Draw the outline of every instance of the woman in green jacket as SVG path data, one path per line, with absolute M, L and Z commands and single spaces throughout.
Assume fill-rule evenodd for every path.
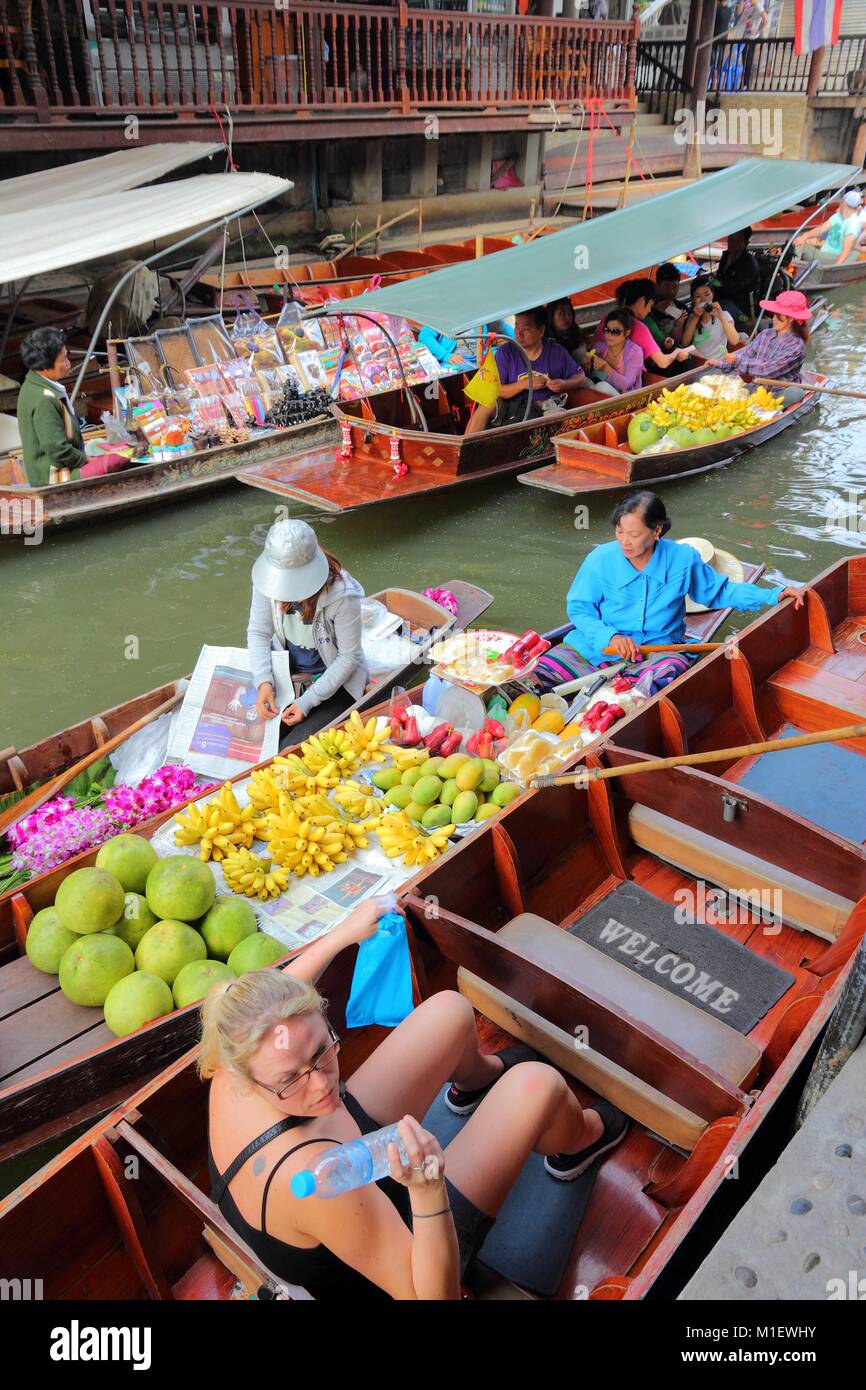
M 18 395 L 17 416 L 28 480 L 33 487 L 100 476 L 120 470 L 126 466 L 127 460 L 122 454 L 110 453 L 91 459 L 85 454 L 82 433 L 63 382 L 72 368 L 62 332 L 54 327 L 43 327 L 33 331 L 22 343 L 22 359 L 28 373 Z

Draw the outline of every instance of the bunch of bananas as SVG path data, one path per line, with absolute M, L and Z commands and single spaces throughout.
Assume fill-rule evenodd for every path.
M 239 848 L 224 859 L 222 867 L 226 883 L 233 892 L 250 897 L 256 896 L 263 900 L 278 896 L 288 888 L 288 872 L 283 868 L 272 868 L 272 859 L 259 857 L 246 848 Z
M 418 766 L 427 760 L 430 756 L 429 750 L 425 748 L 403 748 L 396 745 L 384 744 L 381 751 L 392 758 L 394 766 L 402 773 L 413 767 Z
M 344 728 L 323 730 L 301 744 L 303 760 L 312 773 L 317 773 L 333 764 L 343 774 L 353 769 L 360 760 L 356 747 Z
M 420 867 L 433 861 L 447 849 L 449 839 L 456 827 L 452 824 L 432 831 L 429 835 L 420 832 L 403 811 L 383 816 L 378 826 L 377 834 L 386 856 L 390 858 L 402 857 L 404 865 L 411 867 Z
M 348 815 L 361 819 L 378 818 L 383 806 L 383 799 L 369 794 L 368 786 L 349 779 L 333 792 L 333 799 Z
M 287 871 L 301 877 L 308 873 L 313 876 L 329 872 L 338 864 L 345 862 L 356 849 L 368 847 L 367 833 L 377 822 L 368 820 L 356 824 L 344 819 L 326 799 L 309 798 L 304 805 L 283 793 L 277 810 L 268 813 L 262 833 L 267 840 L 272 857 Z
M 175 844 L 182 845 L 200 844 L 200 857 L 203 861 L 224 859 L 241 847 L 249 849 L 258 832 L 257 809 L 253 801 L 241 809 L 230 784 L 226 781 L 217 796 L 200 808 L 195 803 L 174 818 L 179 828 L 175 832 Z
M 784 402 L 783 395 L 775 396 L 763 386 L 758 386 L 750 397 L 750 403 L 753 408 L 775 412 L 782 409 Z
M 276 808 L 281 793 L 284 789 L 282 779 L 275 770 L 272 763 L 266 767 L 257 768 L 252 771 L 248 785 L 248 793 L 251 803 L 260 814 Z
M 280 791 L 286 791 L 293 795 L 313 794 L 337 786 L 341 780 L 341 774 L 336 762 L 331 760 L 315 770 L 296 754 L 277 755 L 272 764 L 274 779 Z
M 668 430 L 676 426 L 683 426 L 692 430 L 722 426 L 738 432 L 752 428 L 759 422 L 755 410 L 778 411 L 782 406 L 782 398 L 773 396 L 761 386 L 750 396 L 734 399 L 712 398 L 681 385 L 673 391 L 666 389 L 646 407 L 651 420 L 658 427 Z
M 390 733 L 390 726 L 384 719 L 380 729 L 378 718 L 372 715 L 365 723 L 361 718 L 357 710 L 353 710 L 342 730 L 351 741 L 360 762 L 383 762 L 387 754 L 383 747 Z

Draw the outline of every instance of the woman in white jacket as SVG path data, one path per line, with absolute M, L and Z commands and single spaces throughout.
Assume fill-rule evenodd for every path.
M 272 650 L 288 650 L 296 695 L 294 702 L 281 712 L 283 724 L 298 725 L 315 708 L 344 690 L 351 701 L 362 697 L 369 678 L 362 650 L 361 600 L 365 591 L 332 554 L 319 547 L 313 528 L 300 520 L 283 520 L 270 527 L 263 552 L 252 569 L 253 591 L 247 634 L 247 647 L 258 692 L 257 707 L 260 716 L 270 719 L 281 713 L 277 706 L 271 662 Z

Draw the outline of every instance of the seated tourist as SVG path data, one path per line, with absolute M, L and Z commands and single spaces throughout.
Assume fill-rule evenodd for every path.
M 338 952 L 374 935 L 384 903 L 374 899 L 362 905 L 324 938 L 312 943 L 283 970 L 262 969 L 213 987 L 204 1002 L 200 1072 L 211 1081 L 209 1101 L 209 1162 L 213 1198 L 230 1224 L 279 1280 L 303 1287 L 318 1300 L 452 1300 L 460 1297 L 460 1281 L 531 1153 L 543 1154 L 550 1179 L 572 1181 L 625 1138 L 628 1118 L 603 1099 L 585 1110 L 562 1075 L 519 1045 L 497 1055 L 481 1055 L 470 1001 L 450 989 L 431 995 L 383 1040 L 344 1085 L 340 1080 L 339 1043 L 314 982 Z M 410 1162 L 404 1167 L 396 1144 L 390 1148 L 391 1176 L 327 1200 L 294 1196 L 292 1176 L 313 1166 L 324 1151 L 396 1122 Z M 419 1122 L 449 1079 L 445 1105 L 456 1114 L 470 1117 L 445 1149 Z
M 793 245 L 800 259 L 817 261 L 827 265 L 839 265 L 859 259 L 860 252 L 859 245 L 861 230 L 860 209 L 863 201 L 858 190 L 849 190 L 844 195 L 831 216 L 817 227 L 811 227 L 795 239 Z
M 589 371 L 594 388 L 608 395 L 615 395 L 640 389 L 643 380 L 644 358 L 641 347 L 629 336 L 634 323 L 633 317 L 627 309 L 614 309 L 607 314 L 601 327 L 602 346 L 594 348 L 590 356 Z
M 673 346 L 675 338 L 674 326 L 680 316 L 681 308 L 678 297 L 681 280 L 679 268 L 674 263 L 663 263 L 658 267 L 655 277 L 655 292 L 652 310 L 646 322 L 658 345 L 668 349 Z
M 655 286 L 652 280 L 641 278 L 623 282 L 618 288 L 616 296 L 618 307 L 628 310 L 631 316 L 630 338 L 642 351 L 645 369 L 664 374 L 672 364 L 689 361 L 690 350 L 674 347 L 669 351 L 661 351 L 645 322 L 652 310 L 655 294 Z M 595 337 L 595 348 L 600 351 L 604 345 L 603 325 L 600 324 Z
M 689 310 L 685 311 L 679 331 L 682 346 L 693 345 L 704 358 L 714 358 L 740 346 L 740 336 L 735 328 L 732 316 L 714 299 L 712 290 L 707 279 L 699 277 L 692 284 Z
M 559 343 L 581 367 L 585 367 L 586 345 L 583 333 L 577 323 L 574 307 L 569 297 L 563 297 L 547 305 L 547 335 L 550 340 Z
M 25 466 L 29 483 L 36 487 L 113 473 L 126 467 L 129 459 L 121 453 L 109 452 L 89 459 L 85 452 L 83 435 L 62 379 L 71 372 L 71 364 L 62 332 L 54 327 L 41 327 L 30 333 L 22 342 L 21 355 L 27 373 L 18 395 L 17 416 Z
M 653 694 L 689 668 L 696 655 L 672 653 L 643 660 L 641 646 L 683 643 L 686 639 L 685 618 L 687 597 L 708 608 L 727 607 L 753 612 L 790 596 L 798 609 L 803 604 L 803 591 L 794 587 L 762 588 L 754 584 L 734 582 L 705 563 L 696 549 L 663 538 L 672 526 L 663 502 L 655 493 L 641 490 L 629 494 L 619 502 L 610 516 L 616 539 L 593 549 L 583 562 L 565 599 L 568 618 L 574 625 L 561 644 L 542 655 L 535 672 L 536 682 L 546 691 L 624 658 L 628 675 L 638 677 L 650 673 Z
M 507 343 L 497 349 L 494 355 L 499 379 L 498 397 L 492 406 L 477 404 L 466 430 L 468 436 L 489 427 L 517 422 L 543 413 L 541 407 L 544 402 L 586 384 L 586 374 L 561 345 L 546 336 L 547 314 L 542 307 L 515 314 L 515 343 Z M 533 379 L 533 400 L 526 414 L 528 378 L 526 358 L 531 362 Z

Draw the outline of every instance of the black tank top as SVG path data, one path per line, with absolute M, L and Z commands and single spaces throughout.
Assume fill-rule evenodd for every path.
M 273 1126 L 248 1145 L 221 1175 L 217 1169 L 209 1143 L 208 1156 L 212 1198 L 232 1227 L 280 1281 L 302 1286 L 316 1299 L 360 1298 L 366 1300 L 391 1301 L 390 1296 L 374 1283 L 345 1263 L 322 1244 L 311 1248 L 297 1247 L 269 1234 L 266 1227 L 266 1206 L 271 1183 L 280 1167 L 290 1155 L 309 1144 L 342 1142 L 323 1138 L 305 1140 L 291 1148 L 277 1160 L 268 1176 L 262 1196 L 260 1228 L 252 1227 L 240 1212 L 229 1189 L 229 1184 L 249 1158 L 277 1137 L 298 1124 L 296 1117 L 289 1116 Z M 377 1184 L 393 1204 L 406 1225 L 411 1228 L 409 1193 L 406 1187 L 387 1176 Z M 381 1128 L 350 1093 L 341 1087 L 341 1099 L 363 1135 Z

